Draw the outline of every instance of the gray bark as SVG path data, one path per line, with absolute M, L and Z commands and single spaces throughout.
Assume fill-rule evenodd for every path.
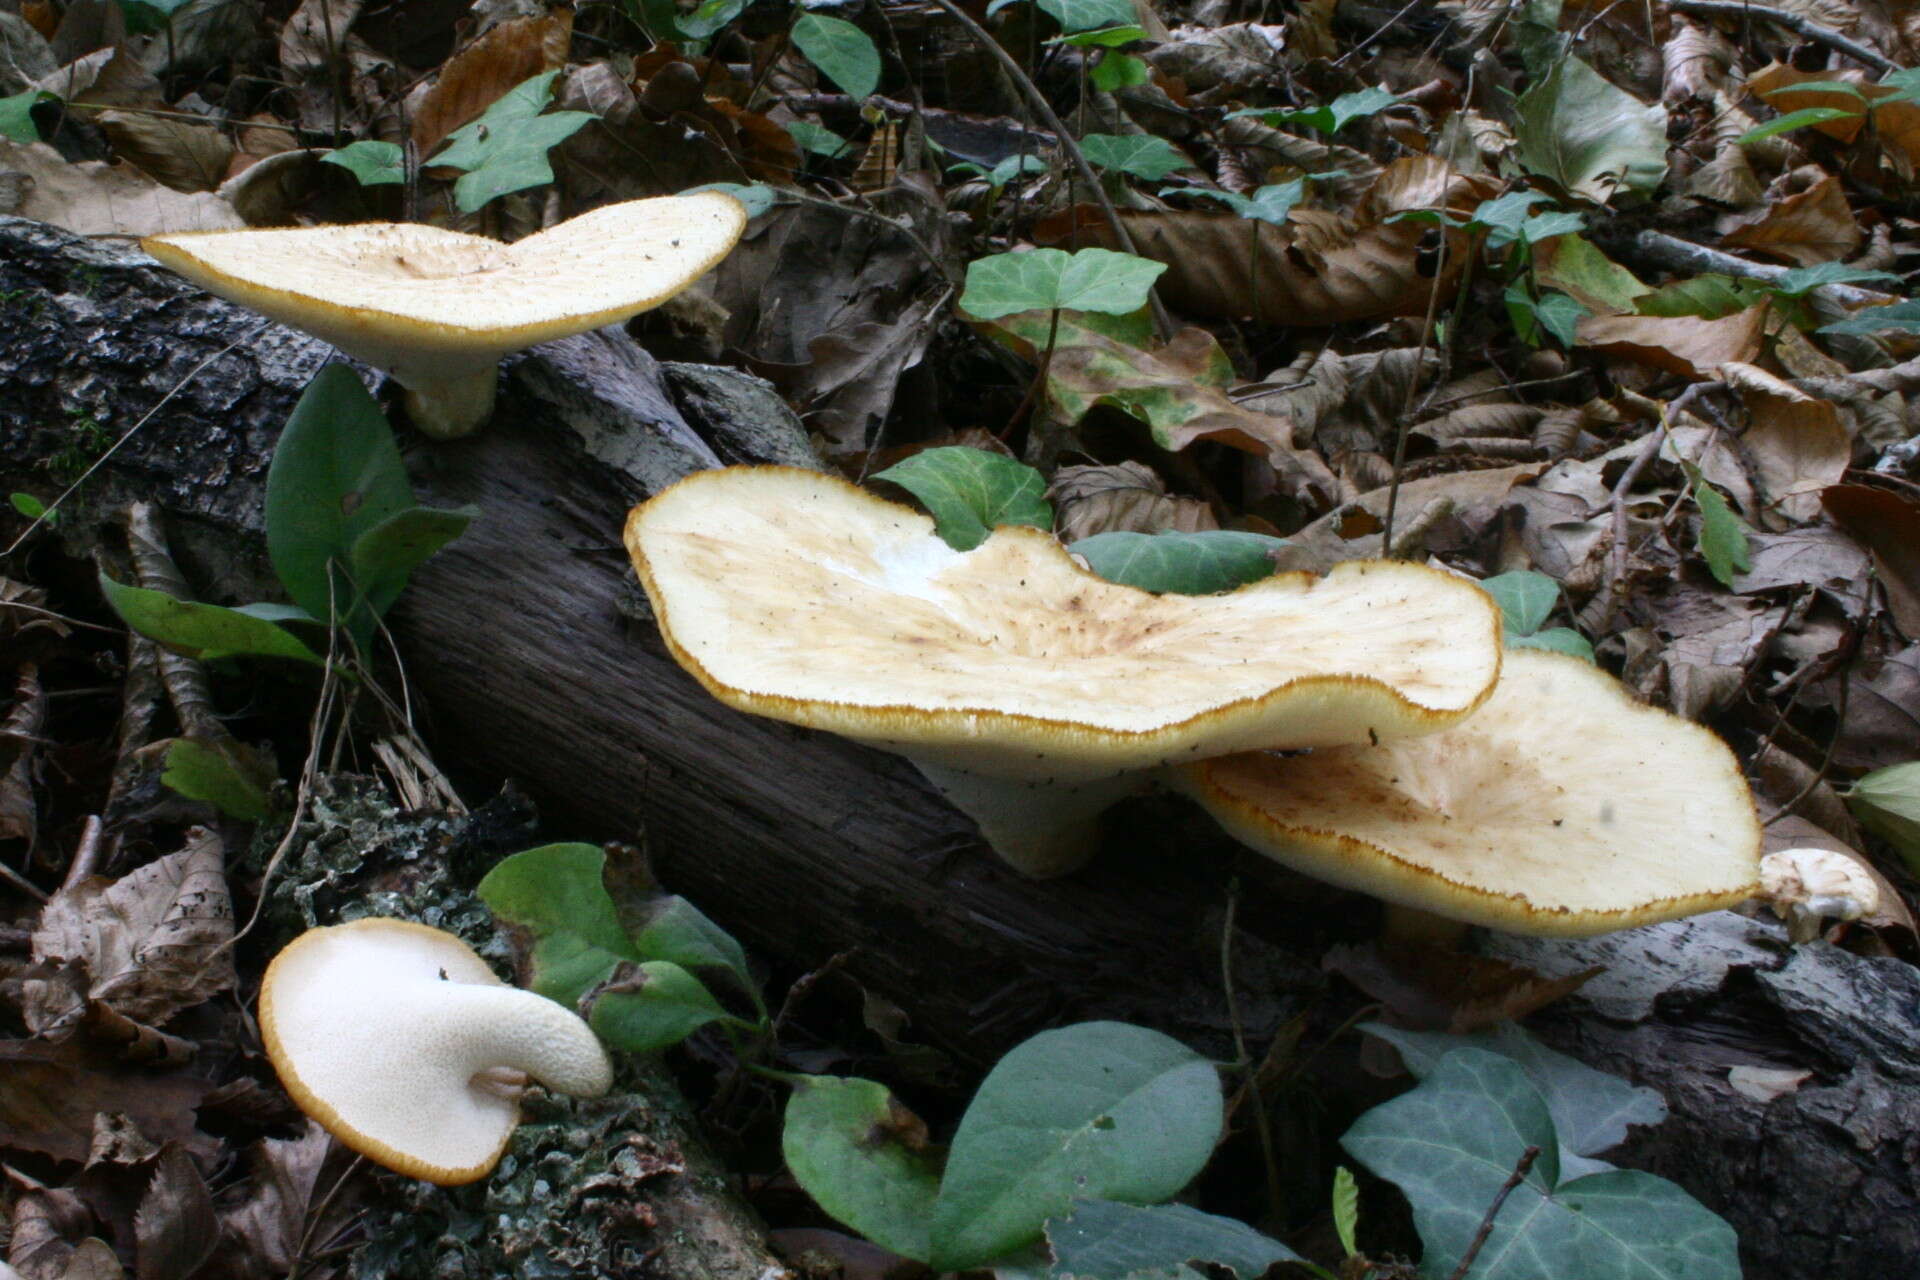
M 411 455 L 423 501 L 480 505 L 474 529 L 418 572 L 393 617 L 430 743 L 454 775 L 489 786 L 508 775 L 524 783 L 567 836 L 648 839 L 661 877 L 763 952 L 804 967 L 849 951 L 848 971 L 913 1014 L 913 1033 L 978 1064 L 1043 1026 L 1099 1015 L 1141 1020 L 1225 1056 L 1227 1023 L 1215 959 L 1227 879 L 1237 870 L 1247 879 L 1235 952 L 1243 1015 L 1256 1039 L 1330 988 L 1317 963 L 1329 942 L 1370 927 L 1365 902 L 1271 870 L 1169 800 L 1125 807 L 1094 867 L 1064 881 L 1029 883 L 1000 866 L 901 759 L 718 707 L 665 655 L 617 540 L 627 506 L 669 479 L 718 458 L 795 460 L 795 436 L 737 431 L 728 397 L 690 365 L 674 368 L 670 396 L 647 357 L 615 333 L 541 347 L 511 367 L 496 420 L 479 435 Z M 1543 1023 L 1556 1043 L 1667 1095 L 1676 1119 L 1635 1141 L 1633 1151 L 1735 1223 L 1752 1277 L 1911 1274 L 1920 1268 L 1920 1187 L 1909 1117 L 1920 1113 L 1920 1085 L 1909 1059 L 1920 1025 L 1910 970 L 1822 946 L 1787 954 L 1772 941 L 1671 994 L 1672 953 L 1621 948 L 1608 980 L 1653 994 L 1636 1005 L 1574 1000 Z M 132 495 L 166 506 L 179 556 L 210 596 L 260 598 L 268 583 L 260 555 L 260 489 L 274 433 L 326 349 L 196 292 L 133 254 L 0 219 L 0 290 L 11 291 L 0 361 L 0 466 L 16 483 L 62 447 L 75 409 L 121 431 L 184 383 L 89 485 L 63 525 L 73 535 Z M 1759 1105 L 1725 1084 L 1732 1061 L 1801 1066 L 1815 1073 L 1800 1090 Z M 1554 942 L 1529 953 L 1544 968 L 1580 952 Z M 189 379 L 190 370 L 239 336 L 243 344 Z M 1351 1099 L 1352 1081 L 1328 1077 L 1326 1088 Z

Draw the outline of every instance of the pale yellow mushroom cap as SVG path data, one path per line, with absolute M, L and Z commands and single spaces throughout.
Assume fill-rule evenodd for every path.
M 1403 561 L 1342 564 L 1325 578 L 1283 573 L 1217 596 L 1157 595 L 1106 581 L 1080 567 L 1054 538 L 1036 529 L 1004 527 L 967 553 L 948 547 L 927 517 L 830 476 L 772 466 L 699 472 L 632 511 L 625 540 L 672 654 L 720 700 L 740 710 L 841 734 L 906 755 L 922 767 L 1018 866 L 1034 874 L 1059 874 L 1072 860 L 1016 847 L 1069 810 L 1079 822 L 1124 792 L 1123 775 L 1175 762 L 1261 747 L 1330 745 L 1432 732 L 1464 717 L 1488 695 L 1501 663 L 1499 611 L 1474 583 Z
M 372 223 L 288 229 L 198 232 L 148 237 L 141 244 L 151 256 L 209 291 L 321 338 L 349 355 L 388 373 L 412 393 L 408 404 L 424 430 L 442 437 L 470 432 L 491 410 L 495 364 L 507 353 L 619 321 L 666 302 L 714 267 L 736 243 L 748 220 L 743 206 L 725 193 L 705 192 L 606 205 L 511 244 L 419 224 Z
M 1749 791 L 1729 748 L 1709 730 L 1637 701 L 1612 677 L 1575 657 L 1524 649 L 1509 651 L 1494 695 L 1457 726 L 1425 737 L 1314 752 L 1300 757 L 1248 754 L 1208 761 L 1178 770 L 1179 784 L 1241 842 L 1307 874 L 1435 915 L 1521 934 L 1581 936 L 1737 905 L 1756 891 L 1761 835 Z
M 263 981 L 258 1008 L 263 1042 L 284 1086 L 299 1105 L 346 1146 L 389 1168 L 447 1186 L 478 1180 L 493 1169 L 519 1120 L 519 1101 L 477 1076 L 503 1068 L 524 1073 L 555 1091 L 595 1097 L 611 1086 L 612 1067 L 596 1036 L 578 1016 L 553 1000 L 504 984 L 472 949 L 454 935 L 416 923 L 387 919 L 365 919 L 302 933 L 273 959 Z

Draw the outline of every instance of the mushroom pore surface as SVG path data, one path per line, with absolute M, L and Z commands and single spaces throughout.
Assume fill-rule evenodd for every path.
M 611 1084 L 611 1065 L 594 1035 L 576 1015 L 552 1000 L 505 984 L 455 936 L 405 921 L 369 919 L 304 933 L 273 960 L 262 988 L 260 1015 L 263 1040 L 285 1086 L 303 1108 L 345 1144 L 387 1167 L 436 1182 L 459 1183 L 482 1177 L 494 1166 L 518 1121 L 518 1103 L 478 1076 L 498 1067 L 521 1071 L 556 1091 L 593 1096 Z

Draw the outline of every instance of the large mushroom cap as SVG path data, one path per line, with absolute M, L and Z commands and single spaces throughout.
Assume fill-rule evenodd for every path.
M 956 552 L 937 537 L 930 519 L 833 477 L 775 466 L 698 472 L 632 511 L 626 543 L 673 655 L 719 699 L 738 709 L 875 743 L 935 766 L 1040 784 L 1081 781 L 1175 761 L 1269 746 L 1315 746 L 1432 732 L 1465 716 L 1487 696 L 1500 664 L 1500 618 L 1490 599 L 1471 583 L 1428 568 L 1388 560 L 1340 565 L 1326 578 L 1284 573 L 1215 597 L 1160 596 L 1105 581 L 1078 566 L 1056 540 L 1037 529 L 1002 527 L 971 552 Z
M 484 374 L 506 353 L 628 318 L 674 297 L 719 262 L 737 241 L 747 222 L 742 204 L 724 193 L 706 192 L 607 205 L 511 244 L 419 224 L 372 223 L 289 229 L 198 232 L 148 237 L 141 244 L 157 260 L 214 293 L 313 334 L 416 390 L 440 388 Z M 492 404 L 489 380 L 482 410 Z
M 263 1042 L 283 1083 L 300 1107 L 348 1147 L 391 1169 L 448 1186 L 484 1178 L 502 1154 L 520 1115 L 517 1098 L 479 1075 L 500 1068 L 521 1072 L 558 1091 L 593 1097 L 611 1084 L 611 1065 L 593 1032 L 576 1015 L 549 999 L 503 984 L 479 956 L 452 934 L 404 920 L 366 919 L 303 933 L 276 956 L 263 981 L 258 1008 Z
M 1181 784 L 1238 839 L 1313 876 L 1449 918 L 1517 933 L 1579 936 L 1669 919 L 1739 903 L 1755 891 L 1761 838 L 1747 786 L 1730 751 L 1711 731 L 1635 701 L 1618 682 L 1585 661 L 1535 650 L 1513 650 L 1488 703 L 1459 725 L 1428 737 L 1314 752 L 1305 758 L 1246 753 L 1181 769 Z

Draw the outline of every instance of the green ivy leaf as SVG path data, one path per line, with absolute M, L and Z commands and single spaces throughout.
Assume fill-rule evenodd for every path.
M 1158 181 L 1177 171 L 1193 167 L 1192 161 L 1169 141 L 1154 135 L 1090 134 L 1080 140 L 1080 146 L 1089 163 L 1098 168 L 1115 170 L 1147 180 Z
M 1202 595 L 1222 592 L 1270 576 L 1275 570 L 1274 551 L 1289 544 L 1283 539 L 1250 532 L 1215 530 L 1198 532 L 1165 532 L 1154 534 L 1111 532 L 1093 535 L 1070 545 L 1068 549 L 1086 559 L 1094 572 L 1106 580 L 1152 592 Z
M 1087 48 L 1120 48 L 1127 44 L 1146 39 L 1148 33 L 1138 25 L 1127 24 L 1057 36 L 1050 39 L 1045 43 Z
M 233 609 L 180 599 L 159 591 L 123 585 L 101 573 L 99 581 L 108 603 L 131 629 L 165 647 L 188 656 L 208 660 L 234 656 L 278 657 L 324 665 L 322 657 L 281 627 Z
M 1709 319 L 1716 319 L 1735 314 L 1761 301 L 1767 294 L 1762 282 L 1709 273 L 1701 276 L 1669 283 L 1641 296 L 1635 304 L 1638 314 L 1663 317 L 1694 316 Z
M 717 182 L 690 188 L 680 194 L 690 194 L 706 191 L 716 191 L 731 196 L 742 204 L 749 219 L 756 218 L 768 211 L 777 202 L 778 192 L 772 187 L 762 183 L 744 184 Z
M 322 161 L 347 169 L 362 186 L 399 184 L 405 181 L 403 148 L 397 144 L 375 140 L 361 140 L 328 152 L 320 157 Z
M 261 777 L 255 762 L 230 752 L 221 745 L 189 737 L 175 739 L 167 751 L 160 782 L 185 798 L 209 803 L 231 818 L 256 823 L 273 814 L 270 791 L 272 776 Z
M 1333 176 L 1329 175 L 1312 175 L 1282 183 L 1265 185 L 1257 189 L 1251 197 L 1230 191 L 1194 188 L 1182 189 L 1185 193 L 1215 200 L 1228 206 L 1240 217 L 1269 223 L 1278 226 L 1285 223 L 1292 209 L 1304 198 L 1306 182 L 1313 176 Z
M 642 960 L 623 927 L 615 904 L 604 885 L 605 851 L 585 843 L 561 843 L 526 850 L 500 861 L 479 883 L 476 893 L 498 919 L 533 933 L 531 990 L 573 1008 L 582 995 L 605 979 L 620 962 Z
M 1123 253 L 1093 248 L 1070 254 L 1056 248 L 997 254 L 971 261 L 959 307 L 974 318 L 987 320 L 1034 309 L 1065 309 L 1116 314 L 1130 313 L 1144 306 L 1154 281 L 1167 269 L 1166 264 Z
M 1557 627 L 1540 631 L 1530 635 L 1509 637 L 1506 645 L 1513 648 L 1536 648 L 1565 654 L 1592 663 L 1596 662 L 1596 656 L 1592 644 L 1577 631 L 1564 627 Z
M 706 0 L 689 12 L 681 13 L 675 8 L 671 22 L 681 36 L 693 41 L 705 41 L 727 26 L 745 10 L 748 0 Z
M 384 414 L 348 365 L 336 363 L 323 368 L 302 393 L 276 447 L 268 472 L 266 506 L 268 550 L 277 576 L 295 603 L 317 618 L 330 619 L 352 632 L 363 653 L 368 647 L 376 617 L 350 574 L 355 543 L 378 525 L 415 506 L 403 463 Z
M 1420 1080 L 1429 1077 L 1454 1050 L 1471 1047 L 1494 1053 L 1519 1065 L 1548 1105 L 1559 1141 L 1563 1176 L 1584 1161 L 1580 1174 L 1612 1167 L 1590 1158 L 1624 1142 L 1632 1125 L 1657 1125 L 1667 1119 L 1668 1107 L 1657 1091 L 1600 1071 L 1544 1045 L 1513 1022 L 1501 1022 L 1488 1030 L 1464 1034 L 1407 1030 L 1382 1023 L 1363 1023 L 1360 1029 L 1394 1046 L 1410 1073 Z
M 452 133 L 428 163 L 465 171 L 455 185 L 455 202 L 461 212 L 474 212 L 497 196 L 553 182 L 554 176 L 546 153 L 597 116 L 587 112 L 565 111 L 543 114 L 553 98 L 552 86 L 559 69 L 534 75 L 507 92 L 476 119 Z
M 872 477 L 899 485 L 914 495 L 934 518 L 937 534 L 955 550 L 968 551 L 979 545 L 999 525 L 1021 525 L 1050 530 L 1054 514 L 1045 497 L 1046 482 L 1039 472 L 1013 459 L 979 449 L 953 446 L 923 450 Z
M 727 1013 L 700 981 L 682 967 L 667 961 L 649 961 L 636 965 L 624 964 L 584 998 L 585 1015 L 590 1027 L 609 1047 L 636 1053 L 657 1052 L 678 1043 L 702 1027 L 721 1020 L 748 1026 Z
M 32 143 L 40 141 L 40 136 L 31 114 L 33 107 L 41 101 L 58 100 L 57 95 L 43 90 L 30 89 L 0 99 L 0 135 L 15 142 Z
M 1552 577 L 1534 571 L 1524 570 L 1496 575 L 1482 580 L 1479 584 L 1501 608 L 1508 639 L 1530 635 L 1539 630 L 1559 601 L 1561 587 Z
M 1131 0 L 1038 0 L 1039 7 L 1058 21 L 1063 31 L 1071 33 L 1132 25 L 1137 16 Z
M 1134 55 L 1108 51 L 1093 68 L 1090 78 L 1094 87 L 1103 92 L 1112 92 L 1149 83 L 1152 77 L 1151 67 L 1145 60 Z
M 1861 822 L 1893 845 L 1914 872 L 1920 875 L 1920 760 L 1879 769 L 1862 777 L 1844 793 L 1849 807 Z
M 1401 101 L 1398 95 L 1377 85 L 1362 90 L 1341 95 L 1329 103 L 1307 108 L 1277 110 L 1264 108 L 1240 109 L 1229 114 L 1229 118 L 1241 116 L 1255 116 L 1270 127 L 1281 128 L 1293 125 L 1304 125 L 1331 137 L 1354 120 L 1373 115 Z
M 1645 104 L 1612 83 L 1578 58 L 1566 57 L 1555 62 L 1516 102 L 1515 154 L 1524 167 L 1553 181 L 1566 191 L 1602 203 L 1621 191 L 1644 195 L 1652 192 L 1666 175 L 1666 109 L 1659 103 Z
M 1046 1235 L 1055 1259 L 1052 1275 L 1073 1280 L 1136 1280 L 1177 1274 L 1180 1267 L 1204 1264 L 1225 1269 L 1242 1280 L 1256 1280 L 1278 1263 L 1305 1260 L 1281 1243 L 1232 1218 L 1213 1215 L 1179 1203 L 1143 1207 L 1106 1200 L 1075 1199 L 1071 1216 L 1047 1221 Z
M 1841 119 L 1853 118 L 1863 113 L 1830 106 L 1816 106 L 1793 111 L 1757 126 L 1735 139 L 1735 145 L 1746 146 L 1800 128 Z
M 23 492 L 14 492 L 9 495 L 9 502 L 19 515 L 29 520 L 41 520 L 48 524 L 57 523 L 58 513 L 50 510 L 36 496 Z
M 634 950 L 645 959 L 669 961 L 689 970 L 717 968 L 726 971 L 758 1007 L 762 1000 L 741 943 L 682 896 L 667 895 L 650 900 L 642 910 L 642 919 L 629 925 Z
M 1883 332 L 1920 333 L 1920 300 L 1904 300 L 1890 305 L 1865 308 L 1846 318 L 1821 327 L 1818 332 L 1828 334 L 1870 334 Z
M 383 615 L 402 591 L 411 571 L 461 534 L 480 513 L 475 506 L 448 509 L 415 507 L 398 512 L 361 534 L 353 543 L 348 558 L 350 575 L 363 594 L 368 607 L 377 615 Z
M 831 130 L 806 119 L 786 122 L 785 129 L 803 151 L 831 159 L 845 155 L 853 151 L 853 144 L 845 138 Z
M 1697 545 L 1713 576 L 1724 586 L 1731 588 L 1736 574 L 1747 572 L 1751 566 L 1747 527 L 1732 511 L 1725 498 L 1703 478 L 1697 467 L 1689 463 L 1682 463 L 1692 482 L 1693 496 L 1701 514 L 1702 524 Z
M 863 100 L 877 91 L 881 75 L 880 55 L 871 38 L 857 26 L 844 20 L 815 13 L 805 13 L 793 24 L 791 42 L 805 57 L 853 98 Z
M 1765 284 L 1768 290 L 1782 297 L 1798 298 L 1818 287 L 1833 284 L 1877 285 L 1899 285 L 1902 278 L 1894 273 L 1848 266 L 1837 262 L 1823 262 L 1812 266 L 1791 268 Z
M 1637 1171 L 1611 1170 L 1563 1181 L 1559 1158 L 1560 1144 L 1546 1103 L 1519 1064 L 1478 1048 L 1453 1050 L 1416 1089 L 1364 1114 L 1340 1141 L 1368 1169 L 1396 1184 L 1407 1196 L 1424 1247 L 1422 1273 L 1443 1276 L 1453 1273 L 1528 1145 L 1541 1151 L 1532 1168 L 1506 1199 L 1474 1264 L 1474 1280 L 1538 1280 L 1542 1276 L 1579 1276 L 1584 1280 L 1739 1280 L 1736 1235 L 1726 1223 L 1672 1183 Z
M 1116 1022 L 1093 1022 L 1041 1033 L 1009 1052 L 990 1072 L 960 1122 L 934 1208 L 929 1263 L 938 1271 L 974 1267 L 1040 1239 L 1046 1220 L 1066 1213 L 1073 1198 L 1088 1196 L 1150 1203 L 1172 1197 L 1203 1168 L 1221 1132 L 1224 1108 L 1213 1064 L 1166 1035 Z
M 866 1079 L 819 1076 L 796 1079 L 785 1113 L 781 1145 L 788 1167 L 803 1189 L 833 1218 L 900 1256 L 925 1263 L 930 1256 L 929 1230 L 939 1183 L 938 1162 L 926 1143 L 925 1126 L 882 1085 Z
M 1346 1256 L 1351 1257 L 1357 1254 L 1357 1228 L 1359 1213 L 1359 1194 L 1356 1180 L 1351 1170 L 1343 1165 L 1336 1167 L 1331 1194 L 1332 1216 L 1336 1232 Z

